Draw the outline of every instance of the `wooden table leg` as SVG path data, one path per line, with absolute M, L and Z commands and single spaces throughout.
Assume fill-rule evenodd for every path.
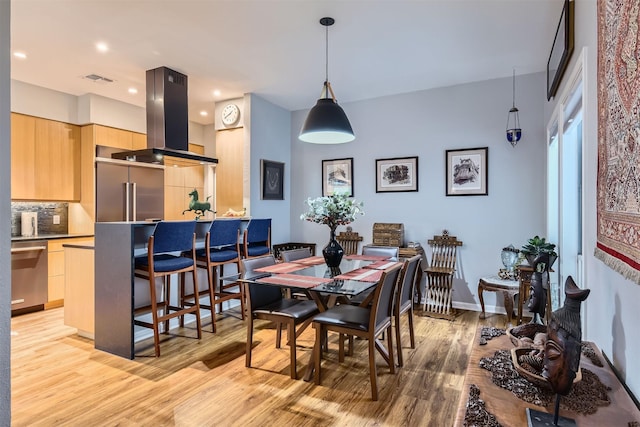
M 483 293 L 484 289 L 483 282 L 484 281 L 480 280 L 478 286 L 478 296 L 481 304 L 481 308 L 482 310 L 480 315 L 479 316 L 480 319 L 485 319 L 486 315 L 485 310 L 485 306 L 483 297 Z

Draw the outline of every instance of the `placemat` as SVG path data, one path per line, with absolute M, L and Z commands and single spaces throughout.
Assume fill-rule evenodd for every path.
M 393 261 L 381 260 L 383 261 L 377 261 L 371 264 L 364 266 L 364 268 L 382 270 L 398 265 L 402 265 L 402 263 L 401 262 Z
M 303 269 L 305 266 L 300 264 L 296 264 L 291 262 L 285 262 L 287 263 L 281 263 L 267 266 L 254 269 L 258 272 L 279 273 L 287 273 Z
M 270 284 L 281 285 L 303 288 L 312 288 L 324 283 L 332 282 L 332 279 L 290 274 L 277 274 L 271 276 L 258 279 L 257 282 Z
M 353 255 L 349 255 L 345 256 L 345 259 L 352 260 L 377 261 L 385 260 L 389 259 L 389 257 L 380 255 L 359 255 L 355 254 Z
M 310 257 L 304 258 L 292 261 L 291 262 L 298 264 L 306 265 L 310 266 L 311 265 L 316 265 L 323 264 L 325 261 L 323 257 L 319 256 L 312 256 Z
M 352 280 L 370 282 L 375 282 L 379 281 L 383 272 L 382 270 L 370 269 L 365 268 L 361 268 L 347 273 L 342 274 L 334 277 L 334 279 L 345 280 Z

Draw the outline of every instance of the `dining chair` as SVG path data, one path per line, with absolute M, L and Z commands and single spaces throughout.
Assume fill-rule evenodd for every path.
M 391 260 L 397 261 L 399 257 L 399 247 L 389 246 L 383 246 L 365 245 L 362 250 L 362 255 L 384 256 Z
M 403 366 L 403 358 L 401 338 L 401 315 L 408 313 L 407 317 L 411 348 L 415 349 L 415 339 L 413 319 L 413 305 L 415 288 L 419 285 L 422 275 L 422 270 L 420 269 L 421 255 L 416 255 L 404 261 L 403 269 L 396 294 L 393 308 L 396 337 L 397 353 L 399 366 Z
M 453 278 L 456 268 L 457 248 L 464 243 L 458 240 L 455 236 L 451 236 L 447 230 L 443 230 L 442 235 L 436 235 L 428 241 L 431 251 L 431 263 L 425 270 L 427 277 L 423 310 L 426 315 L 449 320 L 455 319 L 456 313 L 452 306 Z
M 281 332 L 281 325 L 287 325 L 287 335 L 290 348 L 290 375 L 292 379 L 297 379 L 296 338 L 296 326 L 305 327 L 309 324 L 313 316 L 319 312 L 316 303 L 311 300 L 303 300 L 284 298 L 280 287 L 266 284 L 244 282 L 248 312 L 246 354 L 246 367 L 251 367 L 251 360 L 253 340 L 254 319 L 260 319 L 272 321 L 277 324 L 276 348 L 280 348 Z M 248 279 L 256 275 L 255 269 L 269 265 L 275 265 L 275 258 L 271 255 L 242 260 L 243 278 Z
M 151 312 L 153 322 L 148 322 L 141 319 L 134 319 L 134 324 L 153 329 L 155 356 L 160 357 L 159 334 L 159 324 L 164 323 L 164 333 L 168 332 L 170 319 L 177 317 L 183 318 L 185 314 L 193 314 L 196 319 L 197 338 L 201 339 L 201 326 L 196 268 L 195 243 L 195 233 L 196 221 L 159 221 L 148 241 L 148 252 L 146 256 L 135 258 L 136 276 L 148 278 L 149 282 L 149 290 L 148 301 L 142 301 L 138 298 L 134 315 Z M 187 272 L 191 272 L 193 277 L 195 301 L 193 305 L 185 306 L 171 306 L 170 296 L 171 274 L 178 274 L 181 287 L 185 284 L 185 276 Z M 164 279 L 159 292 L 156 281 L 159 277 Z M 162 310 L 162 316 L 157 312 Z
M 307 258 L 311 256 L 311 252 L 310 248 L 304 247 L 306 248 L 299 248 L 280 252 L 281 257 L 283 262 L 289 262 L 294 261 L 300 259 Z
M 196 251 L 196 266 L 207 269 L 208 286 L 204 289 L 199 289 L 199 298 L 208 297 L 208 304 L 200 301 L 200 307 L 210 311 L 212 320 L 212 332 L 216 333 L 216 312 L 215 305 L 218 304 L 218 312 L 222 312 L 222 302 L 236 299 L 240 301 L 242 319 L 244 320 L 244 304 L 243 287 L 235 280 L 224 280 L 224 264 L 235 264 L 238 274 L 240 270 L 240 247 L 239 243 L 241 219 L 217 219 L 212 221 L 205 237 L 205 248 Z M 195 296 L 192 288 L 189 293 L 185 288 L 185 293 L 181 295 L 182 305 L 195 305 Z M 234 275 L 233 279 L 239 277 Z
M 380 352 L 389 367 L 391 373 L 395 373 L 395 360 L 393 355 L 392 328 L 392 311 L 393 297 L 401 268 L 400 263 L 385 270 L 376 286 L 371 306 L 365 307 L 342 304 L 331 308 L 315 316 L 313 320 L 313 326 L 316 331 L 314 358 L 315 371 L 314 378 L 317 385 L 321 385 L 321 365 L 323 337 L 330 331 L 339 332 L 339 361 L 344 361 L 344 335 L 356 336 L 368 340 L 369 367 L 372 396 L 372 400 L 378 400 L 377 373 L 375 358 L 376 350 Z M 384 332 L 387 337 L 387 349 L 378 338 Z
M 246 228 L 243 235 L 243 255 L 245 258 L 249 258 L 261 256 L 271 253 L 271 218 L 268 219 L 251 219 Z
M 342 247 L 344 251 L 344 255 L 354 255 L 358 253 L 358 248 L 359 244 L 364 238 L 357 232 L 353 232 L 351 226 L 348 226 L 346 231 L 340 232 L 335 238 Z

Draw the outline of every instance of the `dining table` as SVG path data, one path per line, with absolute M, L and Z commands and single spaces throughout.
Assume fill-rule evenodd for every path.
M 383 256 L 369 255 L 349 255 L 344 257 L 338 268 L 328 268 L 322 256 L 313 256 L 289 262 L 283 262 L 256 269 L 248 276 L 238 280 L 241 282 L 280 287 L 284 289 L 293 289 L 303 292 L 307 297 L 315 302 L 320 312 L 325 311 L 341 301 L 345 302 L 350 298 L 372 289 L 377 285 L 384 270 L 401 262 Z M 314 347 L 303 379 L 308 382 L 312 379 L 314 368 L 314 352 L 319 350 Z M 368 305 L 370 298 L 365 298 L 360 305 Z M 306 327 L 302 327 L 296 333 L 297 337 Z

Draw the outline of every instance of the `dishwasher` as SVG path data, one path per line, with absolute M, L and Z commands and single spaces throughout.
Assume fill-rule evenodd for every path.
M 48 248 L 46 240 L 31 240 L 27 241 L 12 242 L 11 247 L 11 305 L 12 315 L 45 309 L 43 305 L 47 302 L 48 294 Z

